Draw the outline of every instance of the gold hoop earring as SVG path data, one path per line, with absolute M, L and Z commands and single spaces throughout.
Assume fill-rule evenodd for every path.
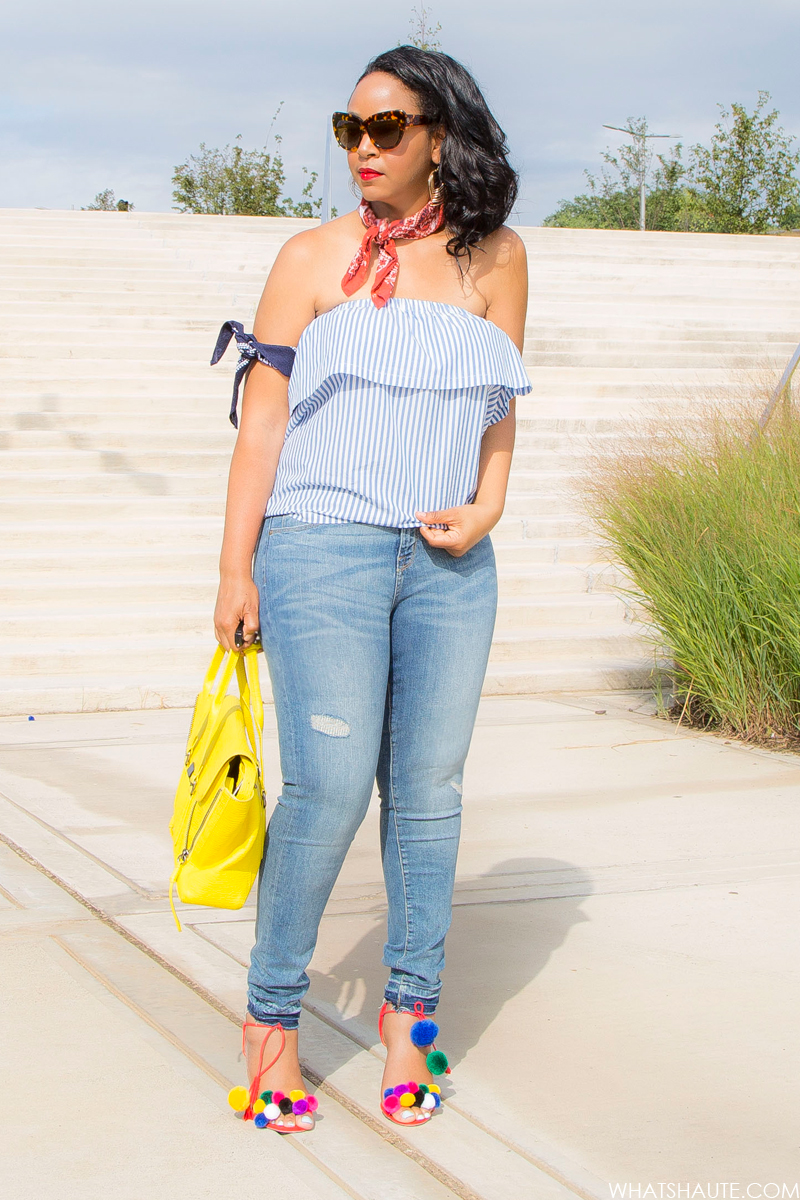
M 428 177 L 428 182 L 429 202 L 435 206 L 439 206 L 443 203 L 444 197 L 444 187 L 439 178 L 439 170 L 438 166 L 434 166 Z

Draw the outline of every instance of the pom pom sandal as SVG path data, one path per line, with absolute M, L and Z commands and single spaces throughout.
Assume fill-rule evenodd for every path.
M 248 1089 L 242 1086 L 235 1087 L 228 1093 L 228 1102 L 244 1121 L 251 1120 L 257 1128 L 271 1128 L 282 1134 L 309 1132 L 314 1125 L 297 1125 L 297 1117 L 315 1112 L 318 1106 L 317 1098 L 301 1089 L 296 1089 L 287 1094 L 279 1090 L 266 1090 L 259 1093 L 260 1082 L 264 1075 L 278 1060 L 285 1046 L 285 1032 L 281 1023 L 272 1026 L 266 1026 L 268 1031 L 262 1041 L 259 1056 L 258 1069 Z M 280 1047 L 272 1060 L 264 1067 L 263 1062 L 267 1042 L 276 1030 L 280 1035 Z M 244 1020 L 242 1039 L 242 1051 L 246 1060 L 246 1032 L 248 1027 L 258 1027 Z M 279 1119 L 290 1114 L 295 1114 L 295 1124 L 291 1126 L 276 1124 Z
M 388 1119 L 405 1127 L 412 1127 L 427 1123 L 441 1104 L 441 1090 L 437 1084 L 417 1084 L 414 1080 L 385 1090 L 381 1098 L 381 1110 Z M 414 1004 L 415 1023 L 411 1028 L 409 1034 L 412 1043 L 418 1047 L 431 1046 L 425 1062 L 432 1075 L 450 1074 L 450 1069 L 446 1055 L 435 1048 L 435 1039 L 439 1033 L 439 1026 L 424 1015 L 424 1006 L 420 1001 Z M 383 1028 L 386 1012 L 395 1011 L 390 1002 L 384 1002 L 379 1012 L 379 1033 L 382 1044 L 386 1045 Z M 401 1108 L 409 1108 L 416 1106 L 422 1111 L 413 1121 L 401 1121 L 396 1115 Z

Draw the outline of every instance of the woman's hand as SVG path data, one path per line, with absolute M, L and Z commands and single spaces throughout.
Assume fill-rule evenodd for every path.
M 474 503 L 442 510 L 427 512 L 415 511 L 416 519 L 433 524 L 446 523 L 448 527 L 444 529 L 427 528 L 425 524 L 420 527 L 420 533 L 430 545 L 447 550 L 454 557 L 462 556 L 485 536 L 494 526 L 499 518 L 495 510 L 484 505 Z
M 214 616 L 215 635 L 223 649 L 237 651 L 246 649 L 253 643 L 254 635 L 259 630 L 259 602 L 258 591 L 250 575 L 237 577 L 223 576 L 220 582 Z M 242 621 L 244 638 L 242 646 L 235 645 L 235 631 Z

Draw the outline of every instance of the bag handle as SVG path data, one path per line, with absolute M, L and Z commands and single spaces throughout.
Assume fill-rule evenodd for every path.
M 204 680 L 198 702 L 203 698 L 207 703 L 207 710 L 193 739 L 187 747 L 187 761 L 200 755 L 200 748 L 204 737 L 213 733 L 217 723 L 217 718 L 237 666 L 238 654 L 231 651 L 225 651 L 223 647 L 218 645 Z M 226 654 L 227 658 L 216 689 L 214 684 Z M 203 755 L 207 752 L 208 747 L 203 745 Z
M 254 647 L 244 651 L 225 651 L 219 646 L 213 657 L 203 687 L 203 692 L 210 700 L 208 710 L 195 739 L 187 751 L 187 767 L 193 775 L 200 772 L 205 765 L 219 731 L 218 716 L 227 694 L 232 676 L 236 673 L 245 730 L 258 766 L 259 775 L 263 777 L 263 704 Z M 219 671 L 219 665 L 227 652 L 228 657 L 217 688 L 213 691 L 214 681 Z M 198 767 L 197 760 L 202 760 Z
M 256 652 L 253 647 L 245 651 L 239 652 L 236 665 L 237 681 L 239 688 L 246 731 L 256 758 L 259 774 L 263 775 L 263 734 L 264 714 Z

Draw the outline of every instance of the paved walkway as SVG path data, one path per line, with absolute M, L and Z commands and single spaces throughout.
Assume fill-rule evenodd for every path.
M 190 715 L 185 710 L 1 720 L 0 728 L 0 968 L 3 977 L 0 1069 L 0 1152 L 12 1195 L 68 1198 L 259 1195 L 267 1182 L 276 1194 L 371 1200 L 603 1197 L 669 1184 L 739 1183 L 739 1195 L 761 1200 L 766 1183 L 793 1186 L 800 1174 L 797 931 L 800 912 L 800 757 L 758 751 L 677 729 L 651 715 L 641 698 L 485 698 L 465 774 L 465 816 L 459 879 L 439 1021 L 453 1067 L 444 1114 L 423 1131 L 403 1133 L 376 1113 L 382 1059 L 376 1025 L 384 972 L 380 962 L 384 920 L 375 804 L 359 834 L 323 922 L 301 1031 L 307 1081 L 319 1087 L 323 1118 L 309 1138 L 282 1139 L 236 1122 L 224 1102 L 229 1085 L 243 1080 L 237 1034 L 254 913 L 184 908 L 185 933 L 175 931 L 165 897 L 171 857 L 166 828 Z M 269 795 L 279 789 L 277 742 L 272 724 L 266 746 Z

